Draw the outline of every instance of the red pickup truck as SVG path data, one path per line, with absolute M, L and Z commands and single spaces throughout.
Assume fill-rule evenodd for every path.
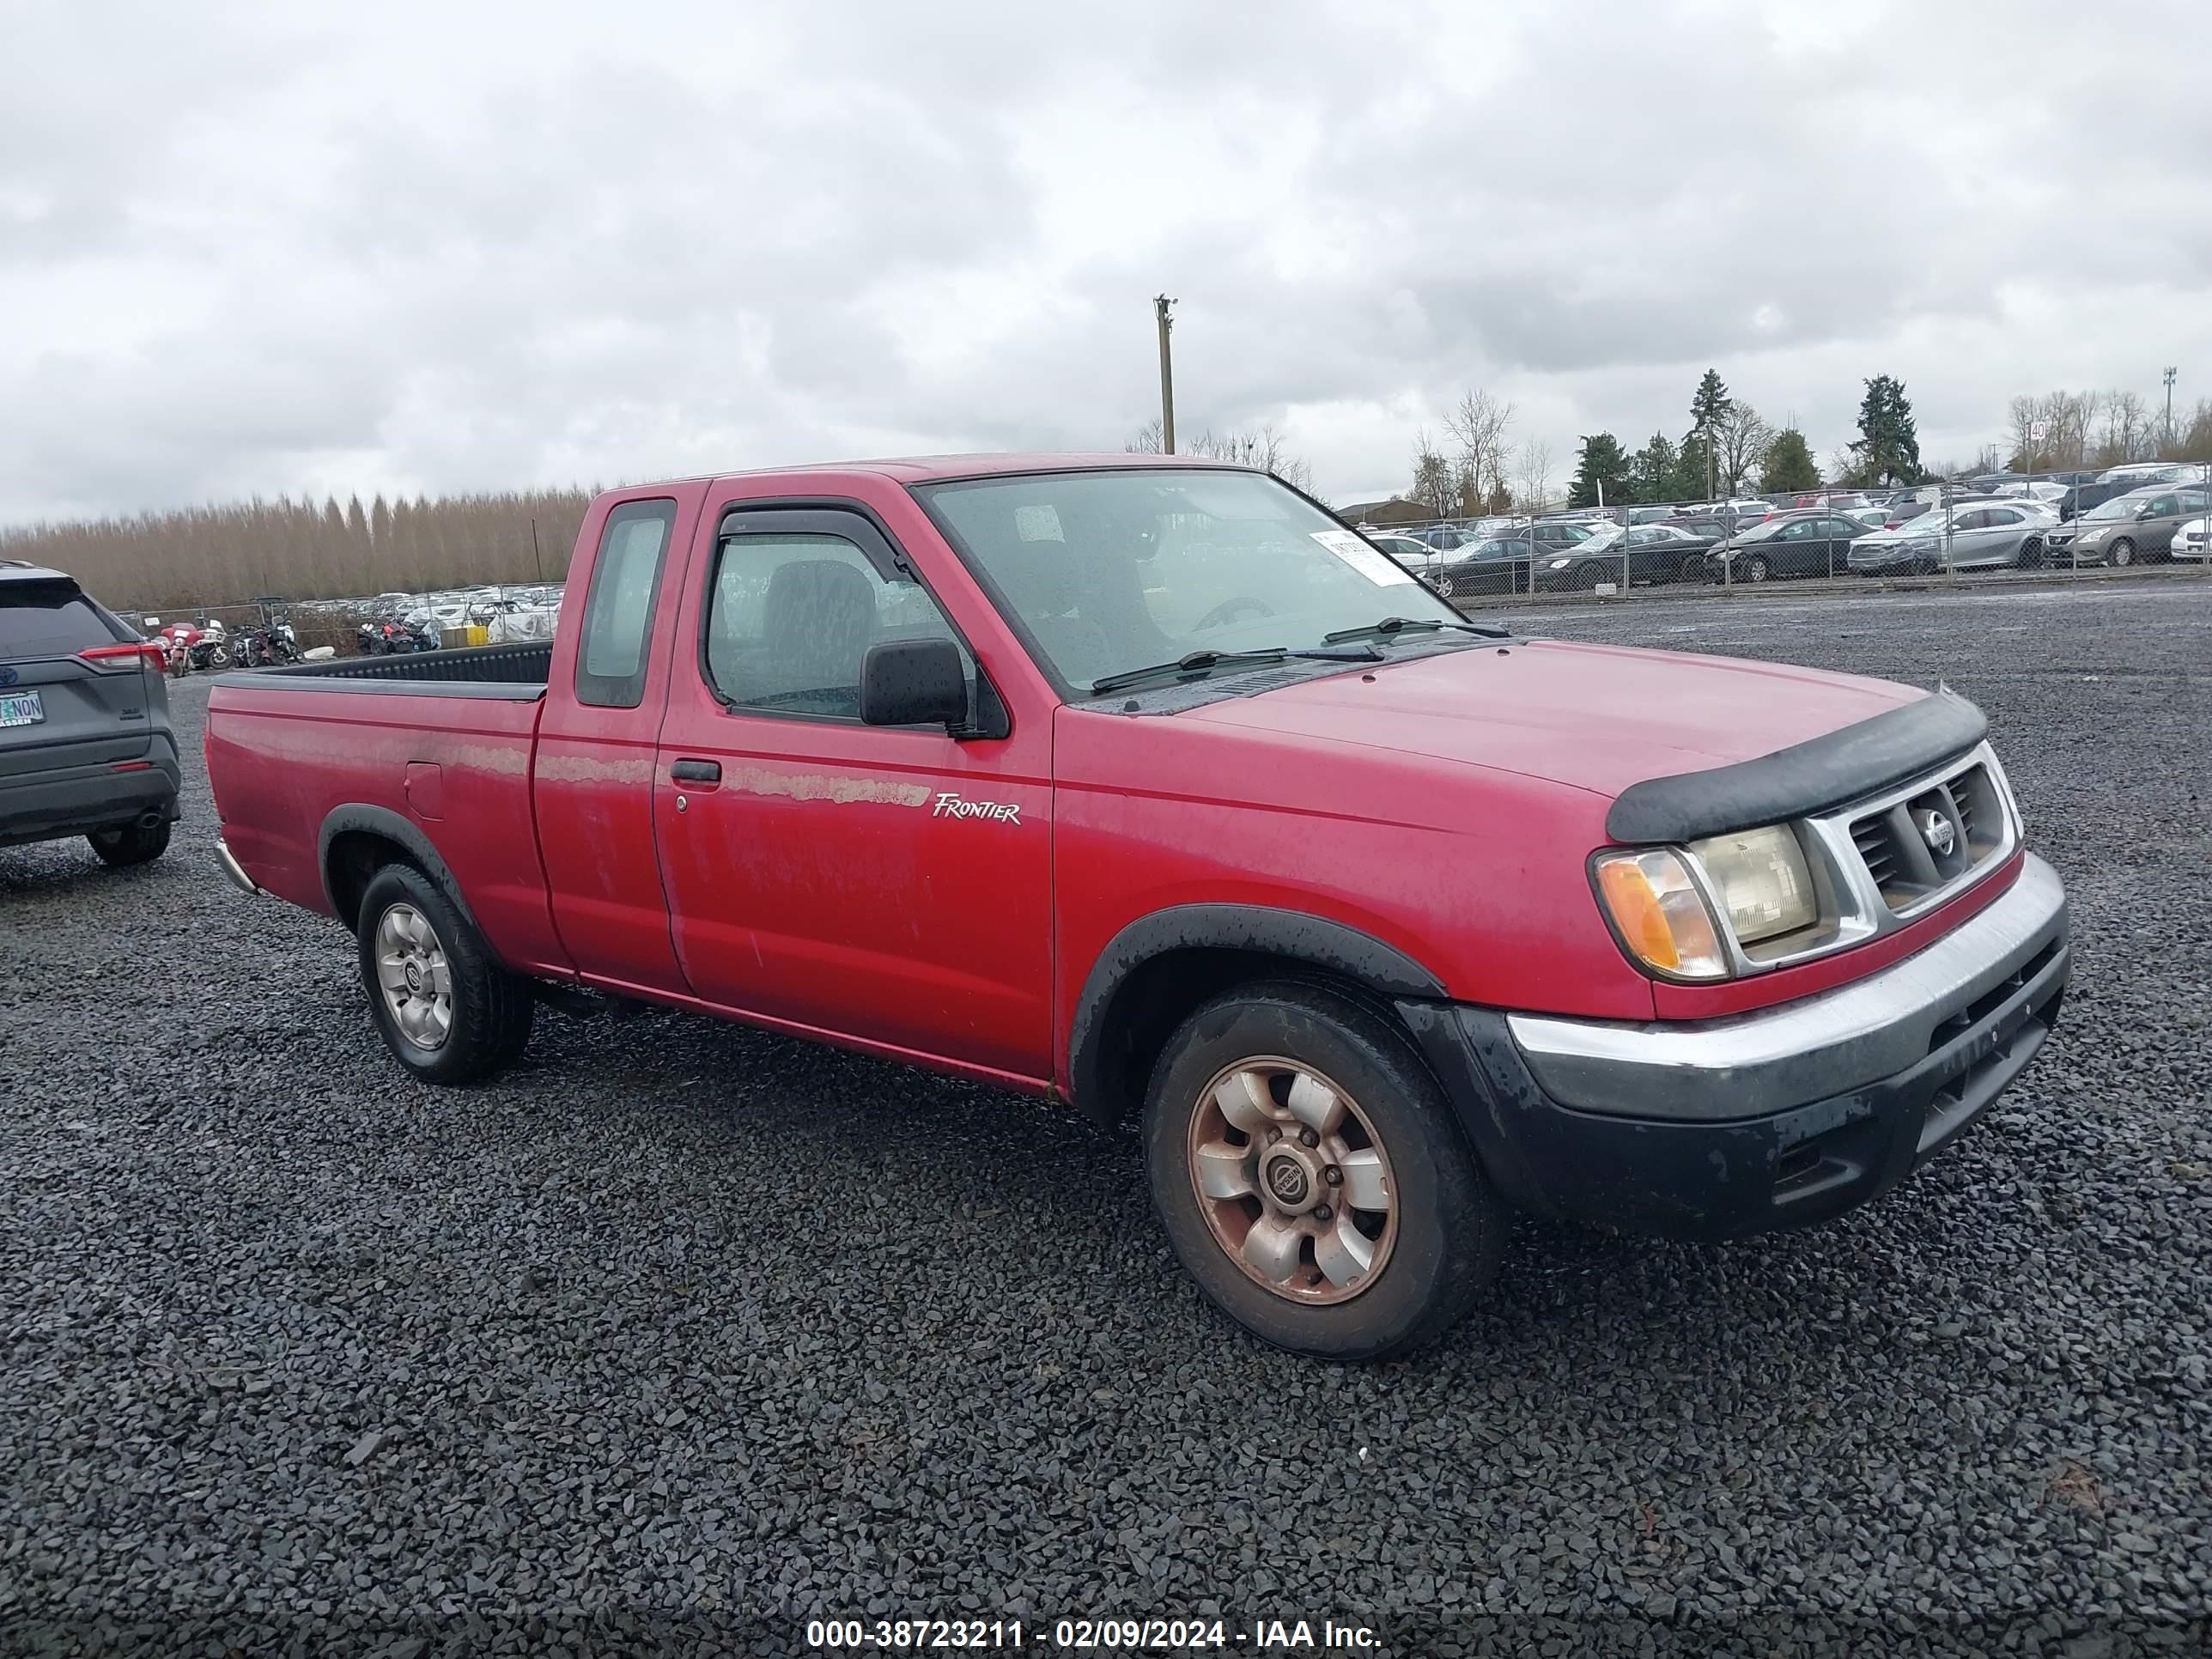
M 1513 1208 L 1668 1235 L 1719 1238 L 1826 1219 L 1895 1185 L 1971 1124 L 2040 1046 L 2058 1011 L 2069 962 L 2063 891 L 2034 855 L 1978 710 L 1951 694 L 1790 667 L 1524 638 L 1465 617 L 1303 495 L 1253 471 L 1155 457 L 896 461 L 718 477 L 611 491 L 584 522 L 556 640 L 228 676 L 211 691 L 206 750 L 232 881 L 337 918 L 354 935 L 369 1008 L 394 1056 L 419 1079 L 457 1085 L 491 1076 L 525 1047 L 538 1000 L 643 1000 L 832 1042 L 1139 1121 L 1151 1194 L 1178 1256 L 1213 1303 L 1266 1340 L 1316 1355 L 1376 1356 L 1443 1330 L 1484 1292 Z

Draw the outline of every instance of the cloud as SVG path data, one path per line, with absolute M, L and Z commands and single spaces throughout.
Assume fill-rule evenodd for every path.
M 1707 363 L 1776 420 L 1794 414 L 1823 455 L 1847 439 L 1864 375 L 1899 374 L 1913 393 L 1926 450 L 1965 456 L 1999 434 L 2010 393 L 2064 384 L 2154 386 L 2162 364 L 2181 363 L 2184 396 L 2212 390 L 2212 22 L 2201 6 L 1966 0 L 1941 8 L 1711 0 L 1567 9 L 1534 0 L 1383 8 L 1325 3 L 1192 7 L 542 5 L 522 27 L 507 13 L 401 0 L 372 9 L 55 3 L 10 15 L 22 76 L 0 115 L 0 520 L 155 507 L 247 492 L 447 489 L 640 477 L 916 448 L 1115 447 L 1155 410 L 1152 294 L 1176 295 L 1179 421 L 1188 428 L 1278 422 L 1335 494 L 1401 476 L 1413 431 L 1471 383 L 1510 396 L 1565 474 L 1577 433 L 1678 431 Z

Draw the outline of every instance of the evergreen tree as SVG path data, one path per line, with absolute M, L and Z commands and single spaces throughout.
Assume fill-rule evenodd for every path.
M 1605 506 L 1628 500 L 1628 463 L 1617 439 L 1609 432 L 1583 435 L 1579 444 L 1577 467 L 1571 489 L 1570 504 L 1577 507 L 1600 505 L 1601 485 Z
M 1796 491 L 1818 489 L 1823 480 L 1803 434 L 1792 425 L 1776 434 L 1765 450 L 1759 485 L 1765 491 Z
M 1674 445 L 1662 433 L 1654 433 L 1645 446 L 1629 459 L 1628 484 L 1635 501 L 1641 502 L 1662 502 L 1678 499 L 1680 455 Z
M 1923 477 L 1914 418 L 1902 382 L 1884 374 L 1867 380 L 1858 420 L 1860 438 L 1848 447 L 1853 460 L 1850 481 L 1861 485 L 1918 483 Z
M 1693 396 L 1691 410 L 1692 428 L 1712 427 L 1719 423 L 1730 400 L 1729 392 L 1716 369 L 1709 368 L 1705 373 Z

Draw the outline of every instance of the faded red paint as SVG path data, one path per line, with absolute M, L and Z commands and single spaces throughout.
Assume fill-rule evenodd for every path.
M 1923 694 L 1881 681 L 1726 659 L 1537 641 L 1376 665 L 1158 718 L 1063 704 L 908 491 L 921 481 L 982 473 L 1163 464 L 1159 456 L 943 458 L 784 471 L 625 489 L 599 497 L 584 522 L 568 576 L 580 605 L 607 513 L 627 501 L 674 498 L 678 506 L 641 708 L 586 708 L 573 694 L 577 630 L 562 629 L 540 702 L 216 689 L 206 750 L 226 841 L 247 872 L 279 897 L 325 910 L 318 832 L 333 808 L 356 803 L 408 813 L 410 765 L 441 768 L 440 817 L 415 811 L 502 958 L 521 970 L 719 1013 L 1031 1090 L 1068 1085 L 1068 1033 L 1085 975 L 1119 930 L 1161 908 L 1200 902 L 1270 905 L 1353 926 L 1422 963 L 1456 1000 L 1572 1017 L 1678 1019 L 1750 1009 L 1833 987 L 1916 950 L 1995 897 L 2014 871 L 1875 945 L 1735 985 L 1659 988 L 1627 962 L 1599 917 L 1585 872 L 1613 799 L 1635 781 L 1749 759 L 1866 718 Z M 714 525 L 732 503 L 796 501 L 858 503 L 888 530 L 969 641 L 1012 714 L 1012 735 L 1000 742 L 727 712 L 705 685 L 697 660 Z M 670 768 L 681 757 L 719 761 L 720 785 L 677 784 Z M 933 812 L 944 793 L 1019 809 L 1011 817 Z

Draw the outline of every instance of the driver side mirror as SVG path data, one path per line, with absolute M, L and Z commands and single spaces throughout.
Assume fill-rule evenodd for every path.
M 968 721 L 969 691 L 957 647 L 948 638 L 926 638 L 884 641 L 870 646 L 862 661 L 860 689 L 860 718 L 870 726 L 902 726 L 938 722 L 956 728 Z
M 2157 510 L 2154 506 L 2147 505 L 2138 510 L 2135 516 L 2137 522 L 2144 522 L 2159 516 Z

